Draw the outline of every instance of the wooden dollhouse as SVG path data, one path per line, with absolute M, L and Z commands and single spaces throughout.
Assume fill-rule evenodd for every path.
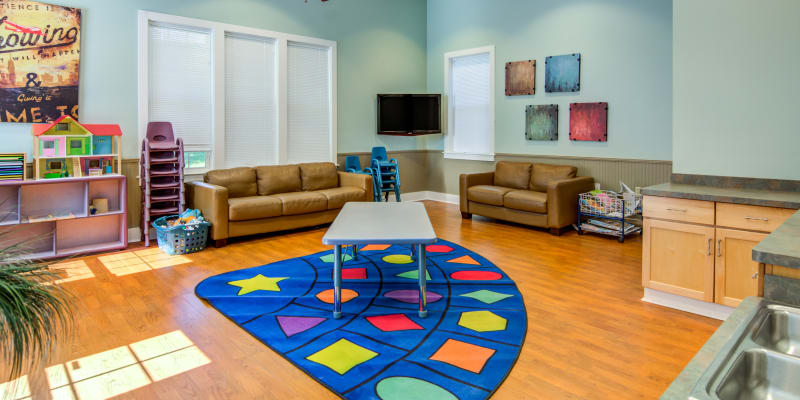
M 32 130 L 33 136 L 33 179 L 46 179 L 121 174 L 121 137 L 122 133 L 118 124 L 82 124 L 66 114 L 52 123 L 38 124 L 33 124 Z

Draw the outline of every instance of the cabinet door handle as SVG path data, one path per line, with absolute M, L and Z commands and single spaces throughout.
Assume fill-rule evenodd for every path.
M 722 256 L 721 250 L 722 246 L 722 242 L 721 239 L 718 239 L 717 248 L 717 256 L 720 257 Z
M 769 221 L 769 218 L 763 217 L 759 217 L 745 216 L 745 219 L 750 220 L 765 221 L 765 222 Z
M 711 251 L 712 243 L 712 238 L 709 238 L 708 240 L 708 244 L 707 255 L 710 256 L 712 255 L 712 249 Z
M 683 212 L 687 212 L 688 211 L 687 209 L 671 208 L 666 208 L 667 211 Z
M 752 277 L 753 279 L 757 279 L 759 275 L 759 273 L 757 272 L 755 272 Z

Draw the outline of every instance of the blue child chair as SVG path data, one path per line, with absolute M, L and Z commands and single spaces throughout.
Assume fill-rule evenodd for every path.
M 377 189 L 378 202 L 384 194 L 386 202 L 393 191 L 396 197 L 396 201 L 400 202 L 400 183 L 399 168 L 397 160 L 393 158 L 389 159 L 387 155 L 386 148 L 382 146 L 372 147 L 372 156 L 371 165 L 374 183 Z
M 355 155 L 346 156 L 345 163 L 345 168 L 346 172 L 356 173 L 361 174 L 367 174 L 373 176 L 373 201 L 379 201 L 380 195 L 377 189 L 376 183 L 372 169 L 368 167 L 363 169 L 362 169 L 359 157 Z

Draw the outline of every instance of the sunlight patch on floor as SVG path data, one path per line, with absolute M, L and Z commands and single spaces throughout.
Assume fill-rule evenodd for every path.
M 163 252 L 159 248 L 155 247 L 150 249 L 134 251 L 98 257 L 98 260 L 113 274 L 117 276 L 122 276 L 135 273 L 163 268 L 191 262 L 188 257 L 180 255 L 171 256 Z
M 27 376 L 25 375 L 17 379 L 4 383 L 0 383 L 0 400 L 26 400 L 31 399 L 30 387 Z
M 53 264 L 50 265 L 51 271 L 62 278 L 52 282 L 55 284 L 59 284 L 67 282 L 91 278 L 96 277 L 84 260 L 78 260 L 76 261 L 71 261 Z
M 53 399 L 75 399 L 84 400 L 109 398 L 188 371 L 212 362 L 182 331 L 177 330 L 172 332 L 92 355 L 49 367 L 45 371 Z

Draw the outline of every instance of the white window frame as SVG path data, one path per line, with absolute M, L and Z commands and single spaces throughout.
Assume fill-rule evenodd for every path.
M 331 152 L 329 161 L 337 163 L 337 45 L 335 41 L 278 32 L 205 20 L 139 10 L 138 15 L 138 139 L 140 143 L 146 137 L 146 129 L 149 118 L 149 59 L 149 26 L 151 22 L 203 30 L 209 32 L 211 39 L 212 69 L 212 122 L 211 137 L 212 145 L 210 149 L 192 148 L 187 145 L 185 151 L 211 151 L 210 164 L 205 168 L 185 169 L 185 175 L 201 174 L 213 169 L 225 168 L 225 39 L 226 33 L 266 38 L 275 40 L 277 81 L 277 103 L 278 156 L 279 164 L 286 164 L 288 151 L 287 90 L 288 61 L 287 52 L 288 42 L 294 42 L 328 48 L 330 105 L 329 109 L 330 129 L 329 141 Z
M 494 161 L 495 155 L 495 45 L 481 47 L 449 52 L 444 53 L 444 82 L 447 110 L 447 130 L 445 133 L 445 143 L 444 158 L 453 159 L 488 161 Z M 490 117 L 491 121 L 490 138 L 490 150 L 486 153 L 457 153 L 453 151 L 454 127 L 455 119 L 453 115 L 453 108 L 451 102 L 451 83 L 450 74 L 453 58 L 480 54 L 489 52 L 490 62 Z

